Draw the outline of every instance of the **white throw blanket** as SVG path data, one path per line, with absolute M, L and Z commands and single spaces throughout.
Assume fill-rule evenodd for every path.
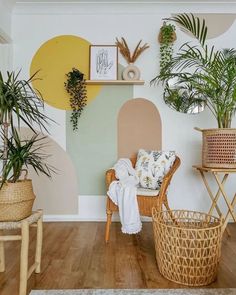
M 123 233 L 134 234 L 140 232 L 142 227 L 139 211 L 137 199 L 137 185 L 140 181 L 136 175 L 136 171 L 132 166 L 131 160 L 123 158 L 118 161 L 113 168 L 115 172 L 116 177 L 118 180 L 111 183 L 109 187 L 108 195 L 111 199 L 119 208 L 119 213 L 122 226 L 121 230 Z

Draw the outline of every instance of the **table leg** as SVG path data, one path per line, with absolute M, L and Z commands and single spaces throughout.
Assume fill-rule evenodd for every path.
M 228 212 L 227 212 L 223 226 L 223 232 L 228 223 L 228 221 L 230 217 L 230 212 L 228 209 Z M 236 204 L 236 194 L 235 194 L 231 203 L 231 207 L 232 205 L 233 209 Z
M 213 211 L 217 204 L 218 200 L 220 196 L 221 191 L 220 188 L 219 188 L 216 194 L 212 203 L 212 205 L 209 211 L 210 216 L 211 215 Z M 222 185 L 224 185 L 229 175 L 230 174 L 225 174 L 221 182 Z
M 213 174 L 216 180 L 217 184 L 218 184 L 222 194 L 229 209 L 230 213 L 236 223 L 236 217 L 234 213 L 234 210 L 227 196 L 223 186 L 222 185 L 220 181 L 216 172 L 213 173 Z
M 220 193 L 222 193 L 220 187 L 220 185 L 215 198 L 212 192 L 204 174 L 203 171 L 199 171 L 202 177 L 204 183 L 207 189 L 209 195 L 212 201 L 212 204 L 210 209 L 208 213 L 211 216 L 214 209 L 215 208 L 219 216 L 219 217 L 223 218 L 223 226 L 224 230 L 225 219 L 217 204 L 218 198 L 219 200 Z M 225 183 L 227 179 L 229 174 L 227 173 L 226 173 L 223 178 L 221 183 L 219 179 L 219 183 L 224 184 L 226 184 Z M 228 228 L 226 228 L 226 233 L 227 231 L 228 236 L 231 236 L 230 232 Z
M 210 209 L 208 213 L 210 215 L 211 215 L 214 208 L 216 208 L 216 210 L 219 216 L 220 216 L 221 218 L 222 214 L 216 202 L 215 203 L 215 198 L 209 186 L 205 176 L 203 172 L 201 170 L 200 173 L 202 177 L 203 181 L 205 185 L 209 195 L 212 201 L 212 204 Z M 224 181 L 226 181 L 227 177 L 226 178 Z M 218 196 L 218 192 L 219 192 L 218 190 L 217 194 Z
M 5 270 L 5 260 L 4 245 L 4 241 L 0 241 L 0 272 L 4 272 Z M 0 231 L 0 236 L 3 236 L 3 231 Z
M 28 221 L 22 221 L 21 232 L 22 237 L 21 246 L 21 252 L 20 259 L 21 257 L 20 264 L 20 278 L 19 295 L 25 295 L 27 294 L 27 290 L 28 270 L 28 259 L 29 239 L 29 226 Z

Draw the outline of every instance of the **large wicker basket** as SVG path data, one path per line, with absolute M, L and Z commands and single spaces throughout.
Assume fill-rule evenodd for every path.
M 27 217 L 31 215 L 32 211 L 33 203 L 35 199 L 35 195 L 33 191 L 32 181 L 27 179 L 28 180 L 20 180 L 15 183 L 7 182 L 0 190 L 0 221 L 18 221 Z
M 195 128 L 202 132 L 203 141 L 202 148 L 202 165 L 206 167 L 213 168 L 236 168 L 236 129 L 231 128 L 211 129 L 203 129 Z
M 174 282 L 190 286 L 199 286 L 208 285 L 216 279 L 218 265 L 221 251 L 222 229 L 222 224 L 221 220 L 206 214 L 192 211 L 185 211 L 181 210 L 171 211 L 160 211 L 158 212 L 156 208 L 153 208 L 153 222 L 156 256 L 158 266 L 161 274 L 168 279 Z

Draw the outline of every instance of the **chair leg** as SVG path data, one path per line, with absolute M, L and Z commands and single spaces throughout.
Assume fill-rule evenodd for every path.
M 5 270 L 5 260 L 4 245 L 4 241 L 0 241 L 0 272 L 4 272 Z M 0 232 L 0 236 L 2 236 L 3 235 L 1 230 Z
M 20 265 L 20 278 L 19 295 L 25 295 L 27 294 L 27 290 L 28 270 L 28 259 L 29 239 L 29 225 L 27 221 L 23 221 L 22 223 L 21 232 L 22 237 L 21 246 Z
M 106 229 L 105 238 L 105 242 L 108 243 L 110 235 L 110 227 L 112 220 L 112 211 L 108 210 L 107 211 L 107 218 Z
M 43 232 L 43 228 L 42 215 L 39 220 L 37 222 L 37 232 L 36 247 L 35 262 L 37 265 L 35 271 L 35 273 L 40 273 L 41 269 L 41 260 L 42 246 Z

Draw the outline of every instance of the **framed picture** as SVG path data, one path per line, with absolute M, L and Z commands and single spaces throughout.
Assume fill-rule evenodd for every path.
M 89 76 L 90 80 L 117 80 L 118 72 L 118 47 L 114 45 L 90 45 L 90 74 Z

